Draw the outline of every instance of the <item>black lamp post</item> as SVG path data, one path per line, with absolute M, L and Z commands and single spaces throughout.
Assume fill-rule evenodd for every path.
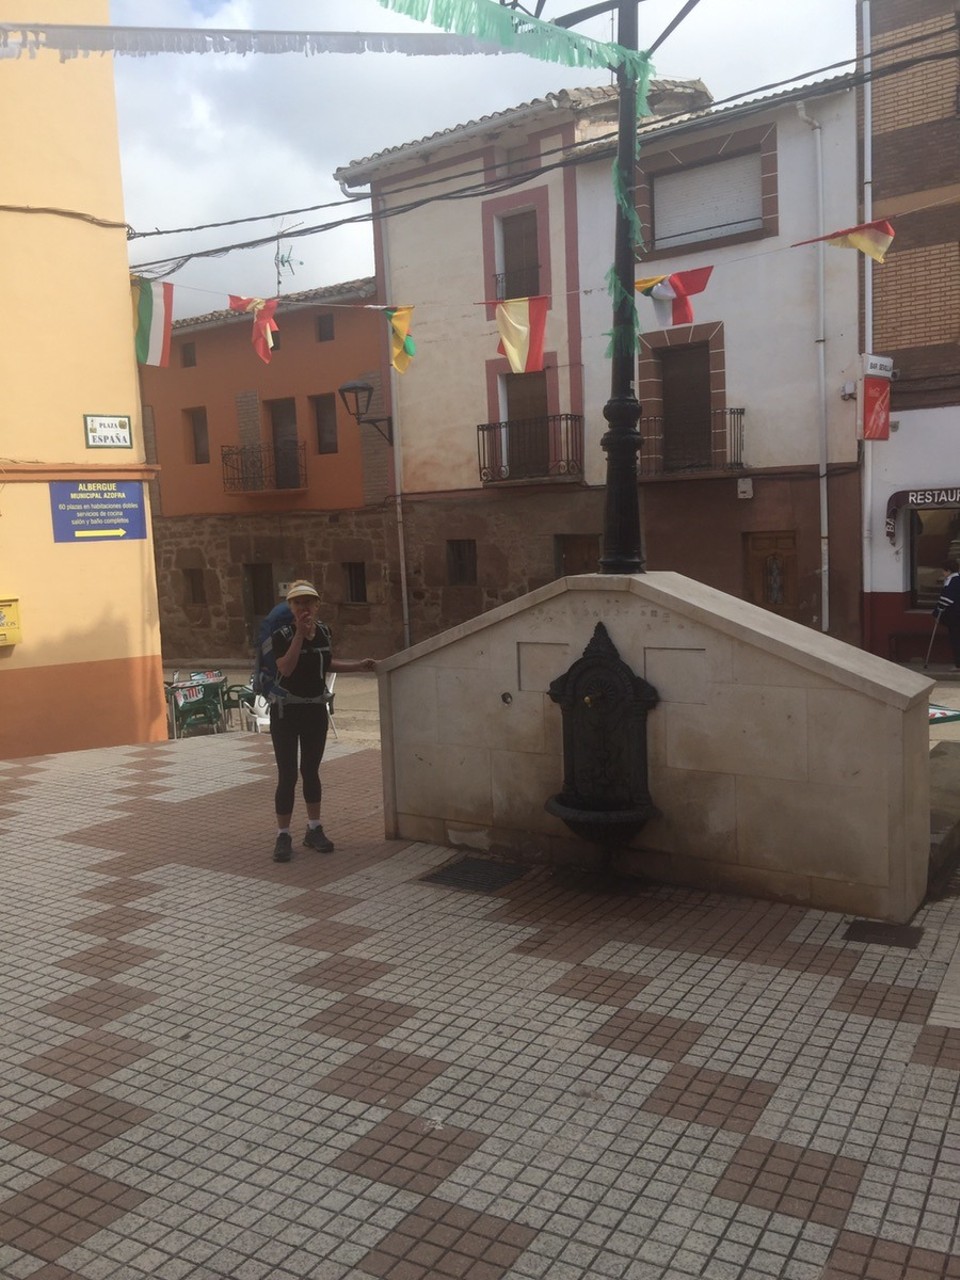
M 635 269 L 634 224 L 616 201 L 614 272 L 617 284 L 614 304 L 610 398 L 602 411 L 609 426 L 600 442 L 607 455 L 603 550 L 600 560 L 600 571 L 607 574 L 643 572 L 637 461 L 641 440 L 638 427 L 641 410 L 634 388 L 636 366 L 634 277 Z M 633 199 L 636 176 L 637 80 L 633 68 L 621 65 L 617 71 L 619 99 L 617 164 L 619 189 Z M 623 48 L 638 50 L 638 0 L 620 0 L 618 15 L 618 40 Z
M 638 426 L 641 410 L 634 388 L 636 358 L 634 281 L 635 261 L 634 224 L 616 201 L 614 270 L 616 286 L 613 315 L 611 395 L 602 412 L 609 426 L 600 443 L 607 455 L 603 545 L 599 568 L 602 574 L 640 573 L 645 571 L 641 543 L 639 492 L 637 480 L 637 457 L 641 442 Z M 617 188 L 632 201 L 636 178 L 637 80 L 634 68 L 622 65 L 616 69 L 619 94 L 617 165 Z M 606 0 L 555 20 L 555 25 L 566 27 L 615 8 L 618 12 L 618 42 L 624 49 L 638 50 L 638 0 Z
M 374 389 L 371 383 L 363 381 L 352 381 L 339 386 L 338 391 L 345 408 L 359 425 L 372 425 L 389 444 L 393 445 L 392 417 L 367 417 Z

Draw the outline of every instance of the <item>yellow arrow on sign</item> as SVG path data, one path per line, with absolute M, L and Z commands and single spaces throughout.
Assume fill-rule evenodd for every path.
M 122 529 L 113 529 L 111 530 L 81 530 L 75 531 L 75 538 L 90 538 L 121 537 L 126 536 L 126 531 Z

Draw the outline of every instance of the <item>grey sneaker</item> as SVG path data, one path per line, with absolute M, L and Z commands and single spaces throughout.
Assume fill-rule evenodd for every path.
M 325 853 L 332 853 L 335 847 L 333 843 L 325 834 L 321 825 L 313 828 L 308 828 L 305 834 L 303 842 L 304 846 L 318 852 Z
M 291 861 L 292 855 L 292 839 L 289 833 L 283 832 L 277 835 L 273 855 L 273 861 L 278 862 L 287 862 Z

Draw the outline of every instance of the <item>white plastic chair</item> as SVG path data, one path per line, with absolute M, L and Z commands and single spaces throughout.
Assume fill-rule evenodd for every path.
M 261 695 L 257 695 L 254 700 L 252 709 L 245 709 L 244 714 L 248 730 L 257 733 L 269 731 L 270 721 L 270 710 L 268 700 Z

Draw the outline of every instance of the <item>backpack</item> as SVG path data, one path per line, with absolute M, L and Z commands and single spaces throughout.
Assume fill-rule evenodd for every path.
M 293 612 L 285 602 L 275 606 L 263 619 L 258 630 L 254 669 L 251 682 L 254 693 L 269 700 L 276 696 L 276 689 L 279 679 L 272 643 L 272 633 L 284 626 L 292 626 L 294 622 Z
M 325 702 L 332 715 L 333 695 L 327 692 L 315 699 L 302 699 L 291 694 L 283 687 L 273 651 L 272 636 L 275 631 L 287 629 L 292 637 L 295 624 L 293 612 L 285 602 L 274 607 L 263 620 L 259 628 L 254 670 L 251 683 L 255 696 L 263 697 L 267 702 L 280 704 L 281 712 L 283 700 L 291 703 L 310 702 Z M 317 622 L 318 631 L 327 649 L 326 667 L 330 659 L 331 634 L 323 623 Z

